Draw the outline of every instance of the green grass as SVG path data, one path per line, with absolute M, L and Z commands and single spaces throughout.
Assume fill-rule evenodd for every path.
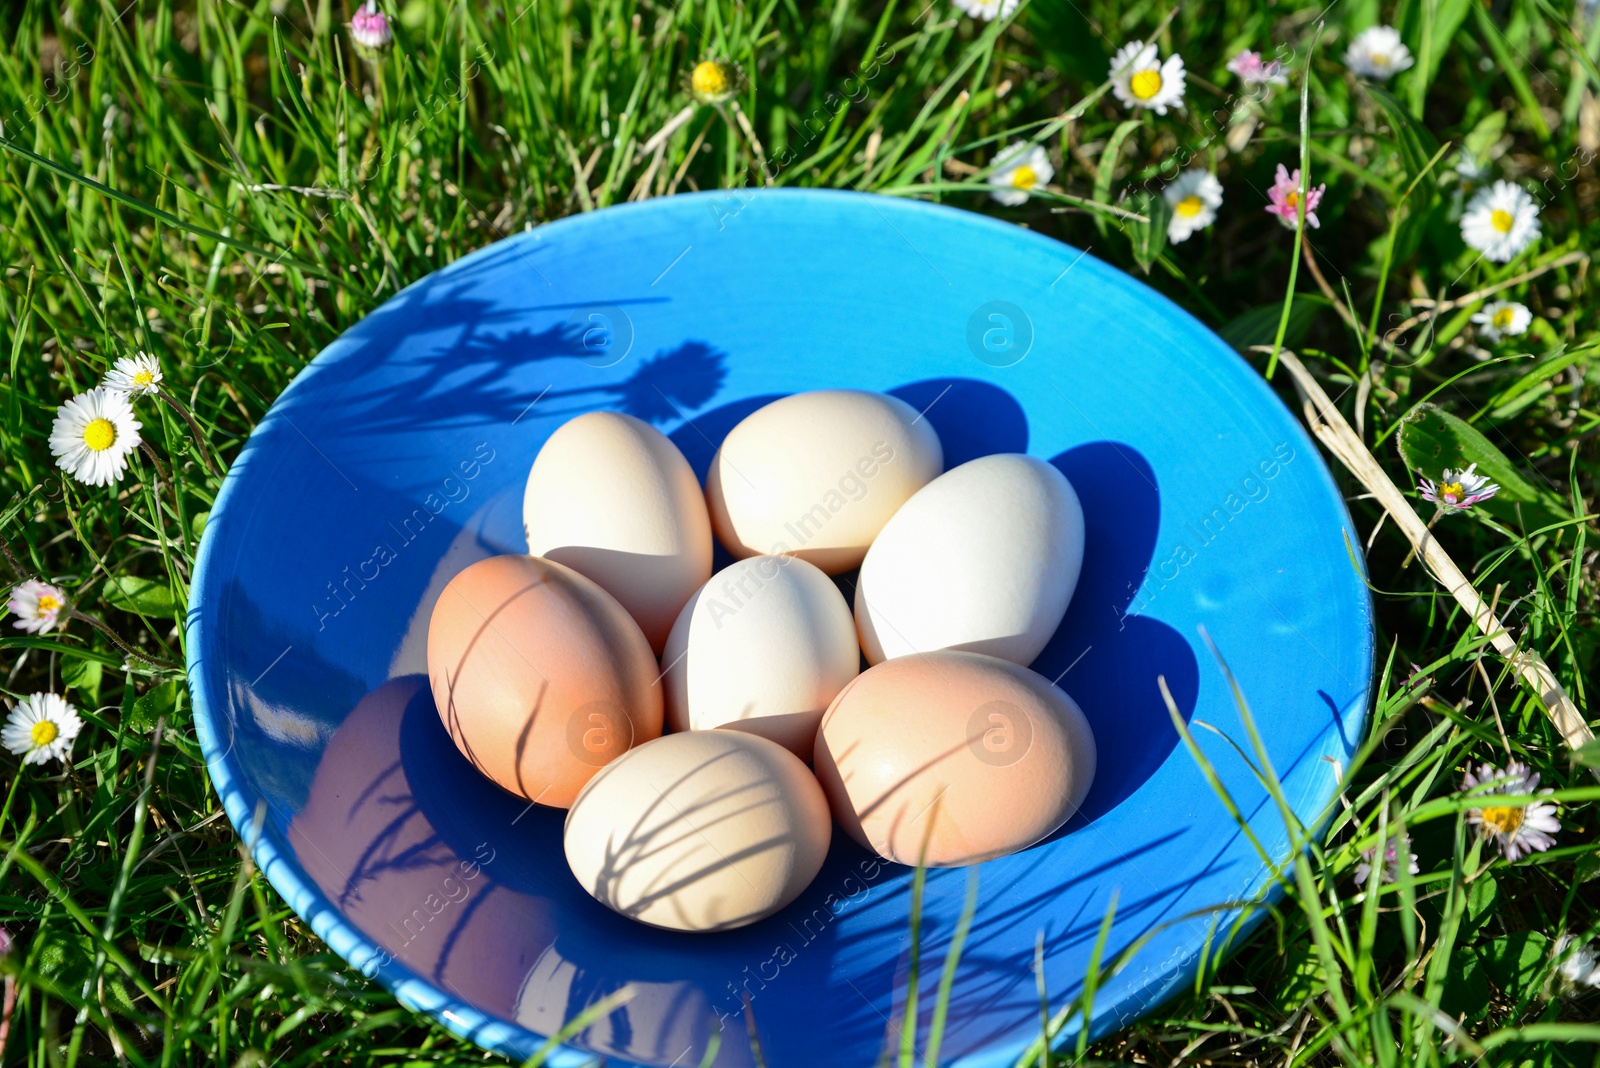
M 1434 533 L 1585 711 L 1596 660 L 1597 299 L 1587 282 L 1600 198 L 1600 25 L 1551 0 L 1374 0 L 1187 3 L 1036 0 L 1009 22 L 975 23 L 946 4 L 710 0 L 476 3 L 411 0 L 398 10 L 397 47 L 375 66 L 353 55 L 339 1 L 19 0 L 0 13 L 0 221 L 5 367 L 0 532 L 19 577 L 46 575 L 151 659 L 182 662 L 181 620 L 197 542 L 217 486 L 204 458 L 230 459 L 280 391 L 319 349 L 405 284 L 512 231 L 633 198 L 762 182 L 859 188 L 986 211 L 1073 243 L 1146 278 L 1244 350 L 1285 344 L 1303 357 L 1397 483 L 1415 484 L 1395 445 L 1402 421 L 1425 398 L 1477 428 L 1473 458 L 1516 475 L 1498 504 L 1439 522 Z M 1596 788 L 1524 689 L 1341 470 L 1378 606 L 1381 669 L 1371 735 L 1323 834 L 1287 861 L 1272 916 L 1185 994 L 1114 1038 L 1058 1049 L 1050 1063 L 1600 1065 L 1600 994 L 1553 995 L 1554 938 L 1600 934 Z M 1 762 L 0 920 L 17 941 L 2 969 L 17 989 L 5 1064 L 463 1064 L 493 1059 L 403 1009 L 332 956 L 246 862 L 204 774 L 179 670 L 129 663 L 109 639 L 81 622 L 38 640 L 5 626 L 6 693 L 66 692 L 88 719 L 70 768 Z M 141 409 L 163 477 L 144 460 L 113 490 L 62 481 L 45 443 L 57 405 L 139 349 L 156 354 L 203 433 L 153 404 Z M 1558 790 L 1563 826 L 1554 849 L 1510 865 L 1473 835 L 1457 792 L 1465 767 L 1510 753 Z M 1461 245 L 1454 163 L 1462 143 L 1539 197 L 1544 237 L 1512 264 L 1483 262 Z M 1116 46 L 1152 34 L 1190 67 L 1186 111 L 1131 117 L 1102 86 Z M 1155 192 L 1180 164 L 1215 169 L 1227 190 L 1218 224 L 1181 245 L 1162 245 Z M 997 149 L 1022 137 L 1048 148 L 1060 192 L 1003 210 L 975 187 Z M 1420 62 L 1378 94 L 1356 86 L 1340 59 L 1354 31 L 1379 20 L 1397 25 Z M 1294 237 L 1263 213 L 1274 166 L 1303 159 L 1328 190 L 1302 264 Z M 731 104 L 700 108 L 652 152 L 641 148 L 688 104 L 687 72 L 708 55 L 737 63 L 744 83 Z M 1535 312 L 1527 335 L 1484 347 L 1460 298 L 1494 286 Z M 1351 881 L 1360 850 L 1403 827 L 1421 870 L 1365 895 Z M 1246 106 L 1224 64 L 1242 46 L 1287 57 L 1294 84 Z

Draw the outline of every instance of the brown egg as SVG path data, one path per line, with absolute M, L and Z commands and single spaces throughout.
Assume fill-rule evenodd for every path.
M 508 790 L 542 804 L 567 808 L 596 771 L 635 745 L 661 735 L 663 703 L 658 666 L 643 632 L 620 604 L 593 581 L 560 564 L 533 556 L 505 555 L 481 561 L 463 570 L 445 587 L 431 617 L 428 636 L 429 677 L 440 715 L 458 747 L 483 773 Z
M 1095 772 L 1096 749 L 1089 723 L 1074 702 L 1042 676 L 1009 661 L 965 651 L 939 651 L 887 660 L 863 672 L 838 695 L 823 718 L 816 741 L 815 768 L 837 822 L 855 840 L 890 860 L 914 866 L 923 854 L 928 867 L 967 865 L 1009 854 L 1038 842 L 1064 824 L 1086 796 Z

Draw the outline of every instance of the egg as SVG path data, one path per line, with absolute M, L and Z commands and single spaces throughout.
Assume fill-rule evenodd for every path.
M 619 914 L 656 927 L 693 932 L 721 931 L 744 926 L 770 915 L 799 896 L 820 869 L 832 838 L 828 804 L 820 786 L 800 759 L 772 740 L 741 731 L 711 730 L 668 735 L 636 747 L 600 771 L 581 792 L 565 819 L 564 850 L 572 873 L 588 893 Z
M 663 725 L 663 704 L 657 664 L 642 631 L 620 604 L 596 583 L 559 563 L 532 556 L 502 555 L 472 564 L 447 583 L 430 617 L 427 650 L 428 673 L 437 709 L 457 747 L 480 771 L 502 787 L 529 800 L 556 807 L 568 807 L 598 770 L 637 744 L 660 736 Z
M 864 558 L 855 592 L 855 617 L 862 647 L 870 664 L 913 653 L 953 648 L 983 653 L 1025 665 L 1032 662 L 1050 640 L 1066 612 L 1081 571 L 1085 535 L 1082 508 L 1070 483 L 1052 464 L 1022 454 L 996 454 L 975 459 L 946 472 L 919 491 L 889 520 Z
M 683 604 L 711 575 L 713 541 L 701 485 L 686 459 L 665 435 L 640 419 L 616 412 L 591 412 L 569 420 L 554 432 L 540 450 L 527 477 L 522 517 L 530 554 L 558 562 L 590 578 L 618 600 L 639 625 L 658 654 Z
M 716 535 L 736 559 L 767 554 L 792 554 L 833 575 L 859 565 L 877 534 L 899 507 L 943 470 L 943 451 L 936 432 L 915 408 L 889 395 L 853 390 L 826 390 L 790 395 L 758 409 L 732 428 L 713 460 L 706 483 L 706 497 Z
M 825 715 L 816 739 L 816 772 L 841 828 L 858 842 L 889 860 L 914 865 L 924 853 L 929 867 L 965 865 L 999 857 L 1033 845 L 1063 825 L 1086 797 L 1095 773 L 1096 751 L 1092 731 L 1079 706 L 1045 678 L 1012 662 L 972 652 L 940 651 L 885 661 L 864 671 L 841 692 Z
M 672 630 L 663 653 L 666 719 L 672 731 L 726 727 L 761 734 L 809 761 L 818 723 L 833 698 L 858 673 L 860 658 L 851 610 L 832 580 L 815 566 L 791 556 L 758 556 L 739 561 L 721 571 L 686 604 Z

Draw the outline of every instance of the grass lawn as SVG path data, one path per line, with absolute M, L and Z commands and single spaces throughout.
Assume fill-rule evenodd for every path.
M 1600 13 L 1580 0 L 1210 0 L 1036 0 L 987 20 L 940 0 L 678 0 L 385 0 L 394 41 L 374 54 L 353 47 L 346 0 L 17 0 L 0 12 L 0 216 L 4 586 L 39 579 L 65 590 L 73 615 L 42 634 L 4 624 L 5 703 L 59 693 L 83 719 L 66 761 L 0 753 L 0 923 L 8 933 L 3 1064 L 467 1064 L 496 1060 L 412 1013 L 343 965 L 250 867 L 208 781 L 191 725 L 181 624 L 196 549 L 223 470 L 274 399 L 320 349 L 407 283 L 503 236 L 576 212 L 685 191 L 762 185 L 839 187 L 938 201 L 1057 236 L 1145 279 L 1241 350 L 1299 412 L 1290 369 L 1297 355 L 1349 424 L 1345 458 L 1365 464 L 1365 483 L 1328 457 L 1356 519 L 1378 614 L 1379 668 L 1370 736 L 1323 837 L 1283 864 L 1283 898 L 1241 949 L 1124 1033 L 1052 1054 L 1049 1063 L 1600 1065 L 1600 977 L 1582 948 L 1600 937 L 1599 750 L 1551 722 L 1563 689 L 1583 721 L 1595 683 L 1600 366 L 1589 250 L 1600 236 Z M 159 359 L 166 396 L 135 400 L 146 444 L 119 479 L 91 486 L 61 470 L 48 443 L 61 406 L 140 351 Z M 1442 548 L 1508 628 L 1494 645 L 1439 578 Z M 1424 563 L 1372 484 L 1387 476 L 1432 527 Z M 1446 473 L 1474 462 L 1500 492 L 1448 515 L 1418 495 L 1420 477 L 1457 502 L 1475 483 Z M 1503 804 L 1461 792 L 1469 770 L 1492 779 L 1514 761 L 1540 778 L 1499 783 Z M 1185 69 L 1140 63 L 1108 81 L 1119 48 L 1145 39 Z M 1248 48 L 1270 63 L 1251 84 L 1234 58 Z M 1519 682 L 1535 653 L 1560 687 Z M 1368 34 L 1393 25 L 1406 51 Z M 1395 862 L 1362 866 L 1386 842 Z

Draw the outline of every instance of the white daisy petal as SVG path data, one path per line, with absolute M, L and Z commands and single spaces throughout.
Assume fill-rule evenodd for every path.
M 1472 185 L 1481 182 L 1488 177 L 1490 170 L 1487 162 L 1480 160 L 1463 149 L 1458 155 L 1454 167 L 1455 173 L 1464 185 Z
M 1518 256 L 1540 235 L 1539 208 L 1532 196 L 1519 186 L 1500 179 L 1490 186 L 1479 191 L 1471 200 L 1461 218 L 1462 241 L 1491 261 L 1506 263 Z
M 1357 75 L 1384 81 L 1415 64 L 1412 55 L 1395 28 L 1387 26 L 1375 26 L 1362 31 L 1352 41 L 1345 55 L 1346 66 Z
M 1600 988 L 1600 959 L 1590 945 L 1576 942 L 1570 935 L 1564 934 L 1556 942 L 1554 954 L 1559 963 L 1558 974 L 1564 987 L 1571 988 L 1587 986 Z
M 27 632 L 40 634 L 48 632 L 59 624 L 61 614 L 66 610 L 66 594 L 61 588 L 36 579 L 28 579 L 14 587 L 6 603 L 7 610 L 16 619 L 15 626 Z
M 71 476 L 89 485 L 105 486 L 120 480 L 125 472 L 129 456 L 140 444 L 140 424 L 135 418 L 127 395 L 97 387 L 70 399 L 59 409 L 50 434 L 49 446 L 59 465 Z
M 1181 56 L 1175 53 L 1161 62 L 1156 45 L 1133 42 L 1124 46 L 1116 53 L 1111 65 L 1112 92 L 1125 107 L 1150 109 L 1164 116 L 1169 108 L 1182 106 L 1186 83 L 1185 67 Z
M 1167 231 L 1167 241 L 1180 244 L 1196 232 L 1214 224 L 1223 196 L 1222 186 L 1215 176 L 1202 168 L 1192 168 L 1183 172 L 1163 190 L 1163 196 L 1172 209 Z
M 1526 332 L 1532 320 L 1531 310 L 1519 302 L 1501 300 L 1487 304 L 1471 317 L 1471 321 L 1479 326 L 1479 335 L 1492 345 L 1505 337 L 1520 335 Z
M 140 351 L 137 356 L 120 358 L 102 380 L 102 386 L 106 391 L 124 394 L 131 398 L 157 394 L 163 378 L 159 360 Z
M 58 695 L 51 693 L 36 693 L 17 701 L 0 730 L 0 743 L 9 751 L 22 757 L 23 764 L 41 764 L 52 759 L 68 761 L 73 742 L 82 729 L 82 721 L 74 708 Z
M 1471 791 L 1486 785 L 1491 787 L 1479 795 L 1483 805 L 1469 810 L 1467 820 L 1475 826 L 1482 837 L 1500 848 L 1507 861 L 1515 861 L 1533 852 L 1548 850 L 1555 844 L 1554 836 L 1561 829 L 1555 804 L 1545 801 L 1537 801 L 1524 805 L 1503 805 L 1494 803 L 1496 795 L 1531 795 L 1550 792 L 1538 790 L 1539 776 L 1519 762 L 1512 762 L 1503 770 L 1484 763 L 1476 773 L 1469 769 L 1464 778 L 1463 789 Z M 1473 477 L 1470 467 L 1457 475 L 1458 481 Z
M 1044 147 L 1016 141 L 995 156 L 993 171 L 986 180 L 994 188 L 990 196 L 1004 206 L 1017 207 L 1027 202 L 1030 191 L 1045 187 L 1056 174 Z
M 1008 17 L 1015 12 L 1021 0 L 953 0 L 954 5 L 968 16 L 985 21 Z

